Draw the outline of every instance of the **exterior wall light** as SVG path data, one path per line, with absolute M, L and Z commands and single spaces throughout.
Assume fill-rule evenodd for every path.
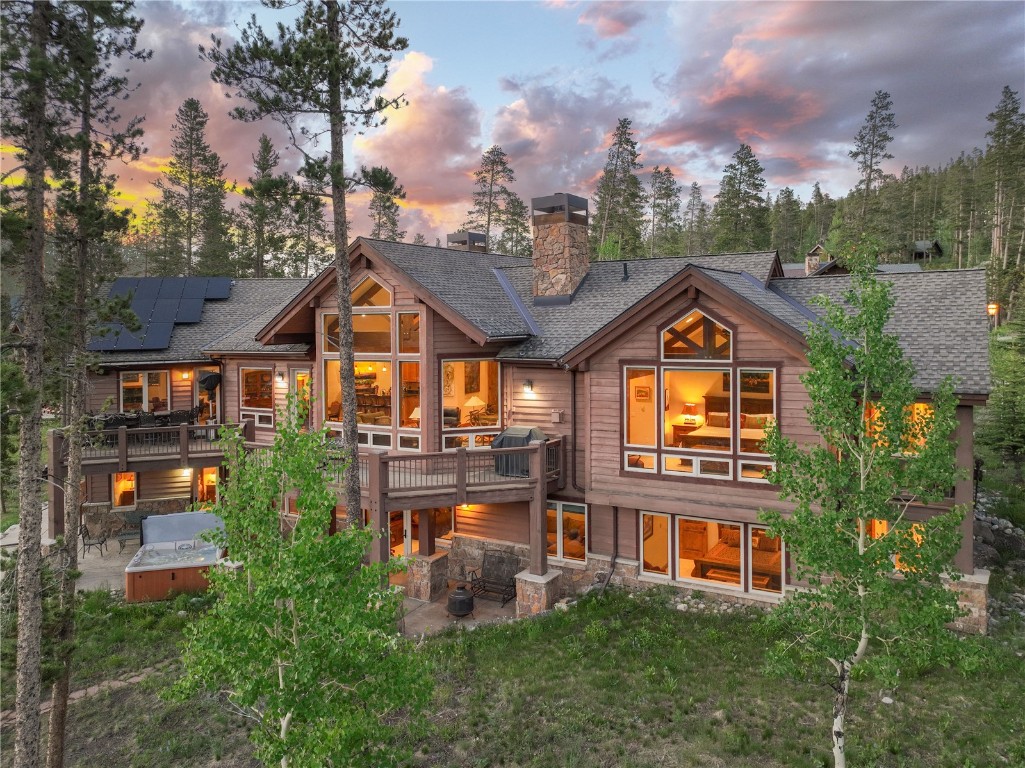
M 182 371 L 181 375 L 181 379 L 184 380 L 189 380 L 191 377 L 191 373 L 188 371 Z
M 279 385 L 283 385 L 285 382 L 285 374 L 282 372 L 277 372 L 276 376 L 276 380 Z
M 999 310 L 999 306 L 996 302 L 992 302 L 987 305 L 987 312 L 989 316 L 994 317 L 996 316 Z
M 533 392 L 534 388 L 533 381 L 528 379 L 524 381 L 523 386 L 523 391 L 525 394 L 529 394 Z

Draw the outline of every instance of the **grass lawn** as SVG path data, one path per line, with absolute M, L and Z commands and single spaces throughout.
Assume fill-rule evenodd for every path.
M 663 592 L 635 596 L 610 591 L 603 599 L 585 599 L 569 610 L 536 619 L 444 634 L 426 641 L 421 649 L 431 657 L 437 686 L 425 733 L 407 737 L 415 766 L 638 766 L 831 766 L 828 738 L 830 693 L 824 686 L 765 677 L 760 670 L 767 640 L 758 629 L 757 613 L 724 615 L 677 611 Z M 976 670 L 938 669 L 887 692 L 868 679 L 855 682 L 848 733 L 851 766 L 1025 766 L 1025 710 L 1022 706 L 1023 661 L 1005 641 L 982 639 L 985 662 Z M 141 684 L 83 700 L 71 706 L 67 766 L 253 766 L 245 722 L 208 697 L 183 704 L 165 703 L 157 694 L 176 672 L 174 664 Z M 202 607 L 183 598 L 175 603 L 125 606 L 95 592 L 84 603 L 89 615 L 77 686 L 172 658 L 182 627 Z M 893 697 L 894 704 L 882 704 L 882 695 Z

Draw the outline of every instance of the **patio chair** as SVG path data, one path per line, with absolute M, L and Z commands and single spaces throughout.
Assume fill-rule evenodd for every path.
M 81 532 L 83 548 L 83 557 L 89 549 L 94 547 L 98 549 L 102 558 L 103 551 L 107 541 L 108 535 L 104 527 L 98 521 L 86 521 L 83 526 Z
M 120 514 L 120 526 L 112 534 L 119 544 L 119 554 L 121 553 L 128 542 L 141 540 L 141 521 L 146 514 L 138 510 L 129 510 Z
M 480 568 L 469 571 L 473 596 L 499 600 L 503 606 L 516 596 L 515 576 L 520 570 L 519 558 L 513 553 L 490 548 L 485 550 Z
M 176 426 L 190 423 L 190 417 L 191 411 L 187 410 L 176 410 L 170 412 L 167 417 L 167 426 Z

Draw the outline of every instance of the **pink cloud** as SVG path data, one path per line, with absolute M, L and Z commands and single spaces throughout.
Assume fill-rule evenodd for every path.
M 629 2 L 610 2 L 597 2 L 589 4 L 584 12 L 578 17 L 578 24 L 589 26 L 593 28 L 598 37 L 606 40 L 625 36 L 631 33 L 638 24 L 645 19 L 641 4 Z

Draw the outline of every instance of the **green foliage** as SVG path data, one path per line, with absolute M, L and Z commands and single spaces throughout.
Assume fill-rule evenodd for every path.
M 656 166 L 651 174 L 651 222 L 649 232 L 648 254 L 652 256 L 667 256 L 676 255 L 680 244 L 681 232 L 680 212 L 681 204 L 681 186 L 675 181 L 672 171 L 668 166 L 663 169 Z
M 766 184 L 763 174 L 764 170 L 750 146 L 742 143 L 733 156 L 733 160 L 725 168 L 713 213 L 715 237 L 714 248 L 720 252 L 746 252 L 763 250 L 769 247 L 770 241 L 769 210 L 764 198 Z
M 994 331 L 990 347 L 992 382 L 992 390 L 981 420 L 978 437 L 980 448 L 993 452 L 1000 459 L 996 471 L 1005 470 L 1009 476 L 1006 482 L 1015 487 L 1018 498 L 1025 498 L 1025 319 L 1016 319 Z
M 889 285 L 874 278 L 874 262 L 854 245 L 842 258 L 851 271 L 852 288 L 843 296 L 846 306 L 824 302 L 825 318 L 809 327 L 809 371 L 802 378 L 811 401 L 807 416 L 823 442 L 803 446 L 783 436 L 774 424 L 765 443 L 777 466 L 769 478 L 781 488 L 780 496 L 797 505 L 788 517 L 775 510 L 761 514 L 773 534 L 782 536 L 792 556 L 797 579 L 806 580 L 811 589 L 791 592 L 767 621 L 785 635 L 772 653 L 771 668 L 792 673 L 822 671 L 838 695 L 840 754 L 843 749 L 842 723 L 851 671 L 856 666 L 876 672 L 892 686 L 899 676 L 956 654 L 957 641 L 944 625 L 958 615 L 955 596 L 941 581 L 943 574 L 956 578 L 951 562 L 961 542 L 959 527 L 966 511 L 959 507 L 925 520 L 912 522 L 908 513 L 913 504 L 939 502 L 956 480 L 952 433 L 956 425 L 955 402 L 949 380 L 931 395 L 931 411 L 914 411 L 913 368 L 904 358 L 897 339 L 883 330 L 892 306 Z M 869 535 L 872 520 L 883 521 L 888 530 L 876 539 Z
M 186 673 L 174 691 L 184 697 L 202 689 L 223 691 L 231 705 L 255 721 L 252 737 L 262 761 L 297 766 L 390 765 L 398 758 L 391 735 L 392 725 L 419 712 L 430 692 L 423 661 L 396 630 L 403 595 L 388 585 L 388 574 L 403 567 L 398 563 L 364 565 L 363 560 L 372 538 L 370 530 L 352 526 L 333 536 L 328 533 L 337 500 L 321 469 L 326 464 L 325 433 L 303 431 L 303 406 L 292 401 L 280 420 L 272 449 L 246 453 L 241 436 L 225 429 L 221 437 L 229 474 L 214 512 L 224 518 L 226 551 L 242 570 L 212 569 L 209 585 L 219 598 L 208 614 L 188 630 L 183 656 Z M 283 535 L 279 524 L 287 493 L 295 491 L 298 516 L 294 529 Z
M 400 187 L 396 193 L 380 191 L 374 191 L 369 207 L 370 216 L 373 226 L 370 236 L 374 238 L 397 242 L 403 241 L 407 231 L 398 229 L 398 221 L 399 207 L 395 200 L 405 198 L 405 192 Z
M 861 193 L 860 214 L 858 218 L 859 232 L 874 231 L 872 219 L 874 211 L 870 210 L 873 189 L 881 182 L 884 176 L 881 165 L 883 161 L 894 158 L 887 150 L 894 137 L 889 132 L 898 128 L 892 108 L 892 101 L 889 93 L 880 90 L 875 92 L 870 108 L 864 123 L 856 134 L 854 147 L 848 154 L 856 163 L 861 177 L 857 186 Z
M 590 247 L 597 260 L 623 259 L 636 258 L 642 254 L 641 232 L 644 215 L 643 189 L 636 173 L 644 165 L 638 161 L 639 154 L 630 119 L 621 117 L 612 134 L 606 162 L 594 195 L 595 211 L 591 222 Z

